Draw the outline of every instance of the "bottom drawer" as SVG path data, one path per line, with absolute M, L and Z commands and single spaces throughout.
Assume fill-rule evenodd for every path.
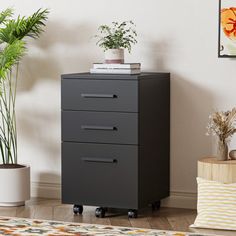
M 133 145 L 115 145 L 99 144 L 77 143 L 64 142 L 62 145 L 62 199 L 63 203 L 100 206 L 109 207 L 125 208 L 138 209 L 138 147 Z

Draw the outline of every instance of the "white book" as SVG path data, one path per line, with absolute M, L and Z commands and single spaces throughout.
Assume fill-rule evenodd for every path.
M 103 63 L 94 63 L 93 66 L 94 69 L 140 69 L 141 65 L 141 63 L 125 63 L 119 64 L 111 63 L 113 64 Z
M 91 68 L 90 71 L 90 73 L 95 74 L 140 74 L 141 72 L 141 70 L 139 69 L 97 69 Z

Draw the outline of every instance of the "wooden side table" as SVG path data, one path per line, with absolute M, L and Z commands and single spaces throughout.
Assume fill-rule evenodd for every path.
M 216 160 L 216 158 L 212 157 L 207 157 L 200 159 L 198 162 L 198 177 L 200 177 L 204 179 L 216 181 L 223 183 L 236 183 L 236 160 L 220 161 Z

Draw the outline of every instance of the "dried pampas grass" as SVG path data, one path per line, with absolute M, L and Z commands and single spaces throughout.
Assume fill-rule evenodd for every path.
M 230 139 L 236 131 L 235 125 L 236 117 L 236 108 L 233 108 L 231 111 L 221 112 L 218 111 L 209 116 L 209 122 L 207 126 L 207 131 L 206 135 L 209 135 L 218 136 L 220 142 L 226 143 L 230 141 Z

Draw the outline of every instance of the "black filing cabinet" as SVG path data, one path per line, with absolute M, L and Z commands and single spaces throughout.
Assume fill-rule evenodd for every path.
M 170 136 L 170 73 L 144 73 L 137 75 L 122 75 L 79 73 L 77 74 L 65 74 L 61 76 L 62 142 L 62 203 L 74 204 L 73 213 L 82 213 L 84 205 L 101 206 L 95 211 L 96 216 L 104 217 L 106 208 L 118 208 L 129 209 L 128 213 L 129 217 L 137 217 L 137 210 L 151 204 L 154 208 L 159 207 L 161 199 L 169 196 L 169 170 Z

